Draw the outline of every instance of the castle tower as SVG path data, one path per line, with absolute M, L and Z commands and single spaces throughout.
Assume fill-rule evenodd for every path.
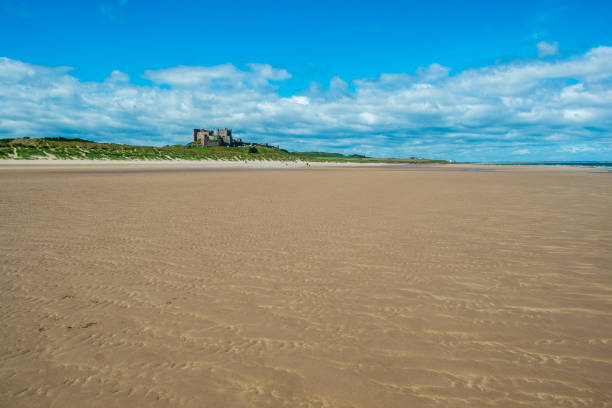
M 211 138 L 214 139 L 214 132 L 213 130 L 201 129 L 193 129 L 193 142 L 199 145 L 200 146 L 205 146 L 209 145 L 209 141 Z
M 217 129 L 217 136 L 222 142 L 223 143 L 227 145 L 232 145 L 233 143 L 232 134 L 232 130 L 227 128 L 223 129 Z

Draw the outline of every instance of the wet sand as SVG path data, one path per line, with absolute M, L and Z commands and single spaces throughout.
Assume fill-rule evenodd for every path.
M 612 173 L 591 169 L 465 166 L 432 166 L 420 168 L 358 168 L 258 171 L 95 171 L 20 168 L 0 170 L 0 407 L 510 407 L 612 406 Z

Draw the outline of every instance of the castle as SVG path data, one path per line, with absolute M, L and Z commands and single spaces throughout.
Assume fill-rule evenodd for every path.
M 232 136 L 232 130 L 226 128 L 224 129 L 217 129 L 215 134 L 215 130 L 199 129 L 193 129 L 193 143 L 199 146 L 233 146 L 242 145 L 242 140 L 238 139 L 234 140 Z
M 241 146 L 259 146 L 279 149 L 279 146 L 272 146 L 266 143 L 243 142 L 242 138 L 234 139 L 232 136 L 232 129 L 224 128 L 226 129 L 216 129 L 216 133 L 213 129 L 193 129 L 193 134 L 192 145 L 203 147 L 218 146 L 234 147 Z

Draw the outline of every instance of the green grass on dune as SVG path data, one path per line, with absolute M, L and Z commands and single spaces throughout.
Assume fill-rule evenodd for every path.
M 52 157 L 59 159 L 129 160 L 172 160 L 176 159 L 187 160 L 258 160 L 281 161 L 327 161 L 340 162 L 421 163 L 444 162 L 437 160 L 413 159 L 391 159 L 369 158 L 359 155 L 348 156 L 337 153 L 315 152 L 288 152 L 288 150 L 263 147 L 257 147 L 257 153 L 247 146 L 241 147 L 189 147 L 181 145 L 176 145 L 160 147 L 127 145 L 110 143 L 99 143 L 81 139 L 58 138 L 36 138 L 0 139 L 0 159 L 42 159 Z
M 313 159 L 331 160 L 352 161 L 359 161 L 367 158 L 367 156 L 354 154 L 355 155 L 344 155 L 339 153 L 317 152 L 295 152 L 293 153 L 302 157 Z
M 175 159 L 190 160 L 275 160 L 294 161 L 299 159 L 287 151 L 271 148 L 257 147 L 257 153 L 249 153 L 249 147 L 189 147 L 178 145 L 161 147 L 147 146 L 140 146 L 93 142 L 82 140 L 60 140 L 51 139 L 0 139 L 0 158 L 31 159 L 50 157 L 55 157 L 59 159 L 141 160 L 171 160 Z

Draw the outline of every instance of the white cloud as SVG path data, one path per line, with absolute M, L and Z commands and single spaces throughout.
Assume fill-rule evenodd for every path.
M 411 155 L 490 160 L 512 154 L 557 158 L 567 154 L 609 153 L 612 140 L 612 47 L 599 47 L 572 58 L 552 61 L 527 61 L 468 70 L 451 76 L 449 68 L 434 64 L 413 73 L 385 74 L 348 83 L 339 77 L 332 78 L 327 89 L 316 82 L 302 92 L 282 96 L 278 89 L 290 75 L 287 71 L 264 64 L 249 64 L 243 69 L 230 64 L 207 67 L 182 66 L 144 71 L 152 85 L 134 85 L 127 74 L 114 70 L 104 82 L 80 82 L 67 67 L 45 67 L 0 57 L 0 133 L 1 137 L 30 136 L 78 136 L 102 140 L 155 144 L 186 143 L 193 127 L 232 127 L 239 136 L 298 149 L 323 149 L 396 156 Z M 588 146 L 594 150 L 572 150 L 566 146 Z
M 436 63 L 432 63 L 429 67 L 425 68 L 419 67 L 417 70 L 417 74 L 420 81 L 429 82 L 444 78 L 448 76 L 450 71 L 450 68 L 441 65 Z
M 308 97 L 302 96 L 297 96 L 295 95 L 288 99 L 291 101 L 297 104 L 302 105 L 308 105 L 310 102 Z
M 544 58 L 544 57 L 557 55 L 559 53 L 559 49 L 558 42 L 550 43 L 545 42 L 547 41 L 541 41 L 536 44 L 536 46 L 538 50 L 538 57 L 540 58 Z
M 373 114 L 369 112 L 363 112 L 358 115 L 363 123 L 370 125 L 374 124 L 378 121 L 377 117 Z
M 240 70 L 232 64 L 226 64 L 208 67 L 198 67 L 182 66 L 158 70 L 149 70 L 145 71 L 145 77 L 155 83 L 158 84 L 170 85 L 176 88 L 182 88 L 187 87 L 193 89 L 194 87 L 205 88 L 244 88 L 269 85 L 269 81 L 279 81 L 290 78 L 290 74 L 285 69 L 277 69 L 265 64 L 248 64 L 249 71 Z
M 127 74 L 117 70 L 113 70 L 107 80 L 113 82 L 125 82 L 129 81 L 130 77 Z
M 557 151 L 561 152 L 565 152 L 574 154 L 579 153 L 590 152 L 594 152 L 600 150 L 596 147 L 587 145 L 582 144 L 584 145 L 573 145 L 563 146 Z M 609 148 L 606 150 L 610 150 Z

